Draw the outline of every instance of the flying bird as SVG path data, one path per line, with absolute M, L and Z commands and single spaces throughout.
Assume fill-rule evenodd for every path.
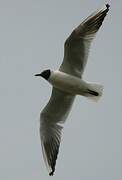
M 100 27 L 106 15 L 109 10 L 109 4 L 107 4 L 102 8 L 93 13 L 87 18 L 77 27 L 73 31 L 70 35 L 65 42 L 64 47 L 64 58 L 59 70 L 54 71 L 54 70 L 47 69 L 40 73 L 34 76 L 40 76 L 49 82 L 52 86 L 52 93 L 49 101 L 40 114 L 40 134 L 42 149 L 44 160 L 48 169 L 50 176 L 54 174 L 56 162 L 57 157 L 61 140 L 61 136 L 63 125 L 67 118 L 69 114 L 74 101 L 76 95 L 81 95 L 86 97 L 94 101 L 98 101 L 101 96 L 102 96 L 103 86 L 98 84 L 89 83 L 83 80 L 82 77 L 87 61 L 90 47 L 91 43 Z

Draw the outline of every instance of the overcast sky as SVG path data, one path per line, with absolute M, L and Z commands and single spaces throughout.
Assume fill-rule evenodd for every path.
M 24 0 L 0 0 L 0 180 L 46 180 L 50 179 L 43 160 L 40 142 L 39 131 L 39 115 L 41 110 L 45 105 L 50 97 L 51 87 L 45 80 L 34 77 L 34 73 L 38 73 L 47 68 L 57 69 L 61 63 L 63 58 L 63 43 L 67 37 L 78 24 L 92 12 L 106 3 L 111 5 L 110 10 L 105 20 L 92 45 L 87 66 L 84 75 L 84 79 L 93 82 L 97 82 L 104 85 L 104 94 L 101 100 L 97 104 L 90 101 L 83 97 L 77 97 L 72 110 L 68 118 L 63 131 L 63 135 L 57 162 L 55 175 L 51 178 L 55 180 L 63 180 L 67 179 L 74 180 L 122 180 L 122 59 L 121 55 L 122 51 L 121 39 L 122 27 L 122 0 L 109 0 L 109 3 L 102 0 Z

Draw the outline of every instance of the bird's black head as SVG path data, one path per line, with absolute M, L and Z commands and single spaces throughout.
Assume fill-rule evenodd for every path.
M 40 76 L 47 80 L 48 80 L 51 74 L 51 70 L 50 69 L 46 69 L 48 70 L 45 70 L 39 74 L 35 74 L 35 76 Z

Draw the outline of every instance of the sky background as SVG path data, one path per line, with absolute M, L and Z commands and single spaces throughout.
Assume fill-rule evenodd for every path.
M 50 179 L 43 160 L 39 134 L 39 115 L 42 108 L 46 105 L 51 93 L 51 86 L 45 80 L 34 77 L 34 74 L 48 68 L 53 69 L 57 69 L 61 63 L 63 58 L 63 44 L 65 40 L 75 27 L 85 18 L 95 10 L 101 7 L 107 2 L 111 5 L 110 10 L 92 45 L 87 66 L 84 75 L 84 79 L 93 82 L 97 82 L 104 85 L 104 94 L 101 100 L 97 104 L 90 101 L 83 97 L 77 97 L 72 110 L 65 124 L 60 149 L 56 166 L 56 170 L 55 174 L 52 178 L 56 180 L 68 179 L 73 180 L 121 180 L 122 178 L 122 86 L 122 60 L 121 56 L 122 48 L 121 42 L 122 24 L 122 0 L 110 0 L 106 2 L 103 0 L 23 0 L 0 0 L 0 179 L 5 180 L 46 180 Z

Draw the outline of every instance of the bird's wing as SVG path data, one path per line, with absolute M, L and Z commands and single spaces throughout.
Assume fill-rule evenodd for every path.
M 87 62 L 88 55 L 91 43 L 100 27 L 109 9 L 109 5 L 107 4 L 101 9 L 100 9 L 92 14 L 81 23 L 71 34 L 66 41 L 64 47 L 64 59 L 61 65 L 59 70 L 72 75 L 79 77 L 81 77 L 84 70 L 85 66 Z
M 40 115 L 40 135 L 41 139 L 42 149 L 44 160 L 46 164 L 49 171 L 49 175 L 53 175 L 53 174 L 55 170 L 55 166 L 58 153 L 61 139 L 61 133 L 62 127 L 63 129 L 62 123 L 64 123 L 69 113 L 73 103 L 75 96 L 73 96 L 70 94 L 64 92 L 55 88 L 53 88 L 51 97 L 48 103 L 44 109 L 42 111 Z

